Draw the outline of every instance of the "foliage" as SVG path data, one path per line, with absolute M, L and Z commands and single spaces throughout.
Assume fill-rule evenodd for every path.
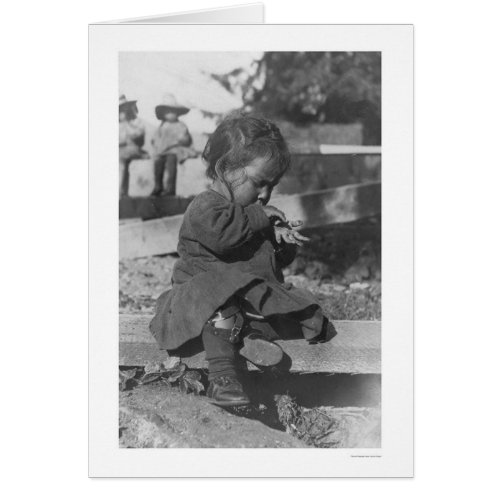
M 249 95 L 247 107 L 277 119 L 283 119 L 298 123 L 345 123 L 362 122 L 365 127 L 365 143 L 380 144 L 381 76 L 381 52 L 267 52 L 260 63 L 265 66 L 266 80 L 262 90 Z
M 349 407 L 339 408 L 303 408 L 290 395 L 276 395 L 275 400 L 279 422 L 285 427 L 286 432 L 310 445 L 319 448 L 365 448 L 380 447 L 381 429 L 380 408 Z
M 144 368 L 144 370 L 141 374 L 138 369 L 126 370 L 120 370 L 119 375 L 119 387 L 121 391 L 133 388 L 136 385 L 144 385 L 159 381 L 164 383 L 169 386 L 177 385 L 183 393 L 193 392 L 197 395 L 204 391 L 204 387 L 202 383 L 200 374 L 194 370 L 187 370 L 185 363 L 177 362 L 174 366 L 170 367 L 162 363 L 148 363 Z

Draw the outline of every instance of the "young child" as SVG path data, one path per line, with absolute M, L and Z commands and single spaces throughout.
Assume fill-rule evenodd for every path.
M 120 168 L 119 173 L 119 194 L 120 198 L 128 196 L 129 184 L 129 170 L 132 160 L 145 157 L 146 153 L 142 148 L 145 142 L 145 126 L 138 116 L 137 101 L 128 101 L 125 95 L 121 95 L 119 99 L 119 164 Z
M 238 115 L 224 119 L 210 138 L 203 153 L 208 175 L 213 181 L 212 188 L 195 197 L 187 209 L 179 235 L 178 253 L 180 257 L 173 270 L 172 289 L 159 296 L 155 316 L 149 326 L 160 347 L 175 354 L 201 336 L 208 363 L 210 384 L 207 393 L 214 403 L 223 406 L 245 405 L 250 402 L 239 381 L 241 361 L 245 359 L 261 367 L 279 364 L 283 355 L 281 348 L 271 340 L 288 335 L 297 328 L 308 341 L 323 341 L 330 326 L 312 294 L 284 283 L 282 268 L 291 263 L 297 246 L 308 240 L 295 229 L 301 221 L 289 221 L 279 209 L 268 205 L 272 191 L 290 164 L 290 155 L 279 129 L 267 119 Z
M 161 122 L 152 139 L 152 144 L 154 152 L 154 172 L 155 186 L 151 194 L 152 196 L 169 195 L 175 195 L 176 191 L 176 185 L 177 163 L 182 163 L 188 158 L 197 156 L 195 152 L 191 147 L 192 139 L 185 124 L 179 121 L 179 116 L 186 114 L 190 109 L 179 104 L 173 95 L 167 93 L 164 97 L 162 104 L 156 106 L 155 111 L 157 117 Z M 166 170 L 165 188 L 163 184 L 163 178 Z

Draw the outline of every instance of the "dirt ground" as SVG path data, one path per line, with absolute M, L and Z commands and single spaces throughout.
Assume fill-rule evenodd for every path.
M 138 384 L 120 392 L 120 447 L 353 447 L 379 447 L 381 438 L 380 375 L 289 375 L 277 380 L 266 374 L 254 374 L 244 387 L 256 404 L 241 410 L 229 411 L 210 404 L 205 395 L 185 394 L 176 386 L 168 385 L 159 380 L 149 384 Z M 309 290 L 316 295 L 324 310 L 333 318 L 339 320 L 381 320 L 380 220 L 376 218 L 304 233 L 312 239 L 305 247 L 301 248 L 295 261 L 284 272 L 286 281 Z M 171 273 L 178 256 L 174 254 L 120 261 L 119 308 L 124 313 L 153 313 L 157 296 L 170 287 Z M 201 382 L 207 387 L 206 374 L 202 374 Z
M 120 393 L 120 447 L 147 448 L 151 447 L 166 448 L 177 448 L 192 447 L 196 448 L 215 447 L 225 448 L 246 447 L 258 448 L 269 447 L 277 448 L 290 447 L 305 447 L 305 443 L 284 432 L 276 430 L 257 420 L 253 420 L 231 413 L 209 403 L 205 397 L 192 394 L 182 394 L 178 390 L 157 384 L 139 387 L 129 392 Z
M 203 395 L 185 394 L 176 387 L 171 387 L 159 381 L 152 384 L 138 386 L 133 389 L 120 392 L 119 442 L 121 447 L 138 448 L 182 448 L 186 447 L 203 448 L 207 447 L 222 448 L 277 448 L 288 447 L 368 448 L 380 446 L 381 430 L 380 410 L 377 405 L 370 407 L 345 407 L 323 406 L 308 408 L 300 405 L 290 395 L 274 395 L 272 399 L 243 408 L 226 410 L 214 405 Z

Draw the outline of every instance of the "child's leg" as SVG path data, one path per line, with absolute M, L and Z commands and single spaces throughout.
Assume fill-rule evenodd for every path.
M 222 376 L 237 376 L 236 357 L 237 355 L 236 346 L 217 334 L 216 327 L 209 324 L 207 324 L 203 330 L 202 335 L 202 340 L 206 355 L 206 359 L 208 363 L 209 372 L 208 377 L 210 381 Z
M 163 191 L 163 179 L 165 167 L 165 156 L 157 156 L 154 161 L 154 188 L 150 196 L 159 196 Z
M 222 406 L 237 406 L 249 404 L 250 400 L 243 390 L 238 378 L 238 374 L 240 361 L 238 353 L 238 325 L 243 319 L 235 302 L 230 300 L 214 316 L 205 326 L 202 332 L 202 339 L 208 364 L 210 385 L 208 389 L 207 394 L 214 402 Z
M 280 364 L 284 355 L 281 347 L 268 339 L 259 331 L 248 328 L 249 319 L 241 309 L 240 301 L 233 297 L 208 321 L 202 332 L 202 339 L 209 368 L 209 378 L 210 384 L 207 395 L 220 405 L 229 406 L 248 404 L 249 401 L 238 380 L 238 373 L 243 367 L 244 358 L 260 368 L 269 368 Z
M 119 196 L 120 198 L 128 196 L 129 184 L 129 168 L 130 160 L 126 159 L 120 159 L 119 164 Z
M 273 342 L 277 337 L 271 338 L 256 325 L 255 319 L 259 319 L 261 325 L 265 324 L 265 318 L 256 311 L 251 304 L 247 301 L 239 293 L 231 299 L 231 305 L 238 310 L 238 314 L 232 316 L 225 314 L 224 322 L 219 322 L 218 327 L 225 329 L 228 333 L 236 324 L 238 332 L 238 337 L 237 342 L 241 348 L 239 354 L 254 365 L 261 369 L 272 367 L 281 363 L 284 355 L 283 351 L 279 345 Z M 239 320 L 239 324 L 234 322 Z
M 220 322 L 208 322 L 205 326 L 202 332 L 202 339 L 208 365 L 209 373 L 208 377 L 210 382 L 220 376 L 237 376 L 238 366 L 238 348 L 237 343 L 231 341 L 230 336 L 225 324 L 227 320 Z
M 176 194 L 176 187 L 177 165 L 177 156 L 173 154 L 167 154 L 165 162 L 166 177 L 165 184 L 165 194 L 173 196 Z

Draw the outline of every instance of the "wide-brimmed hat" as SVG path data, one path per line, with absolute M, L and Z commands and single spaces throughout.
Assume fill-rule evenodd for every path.
M 157 105 L 155 109 L 156 116 L 159 120 L 163 120 L 164 114 L 167 112 L 172 112 L 180 116 L 186 114 L 191 110 L 189 108 L 183 105 L 178 102 L 174 95 L 170 94 L 164 94 L 161 104 Z
M 137 100 L 128 101 L 124 93 L 119 98 L 119 112 L 124 111 L 131 107 L 136 105 L 137 101 Z

